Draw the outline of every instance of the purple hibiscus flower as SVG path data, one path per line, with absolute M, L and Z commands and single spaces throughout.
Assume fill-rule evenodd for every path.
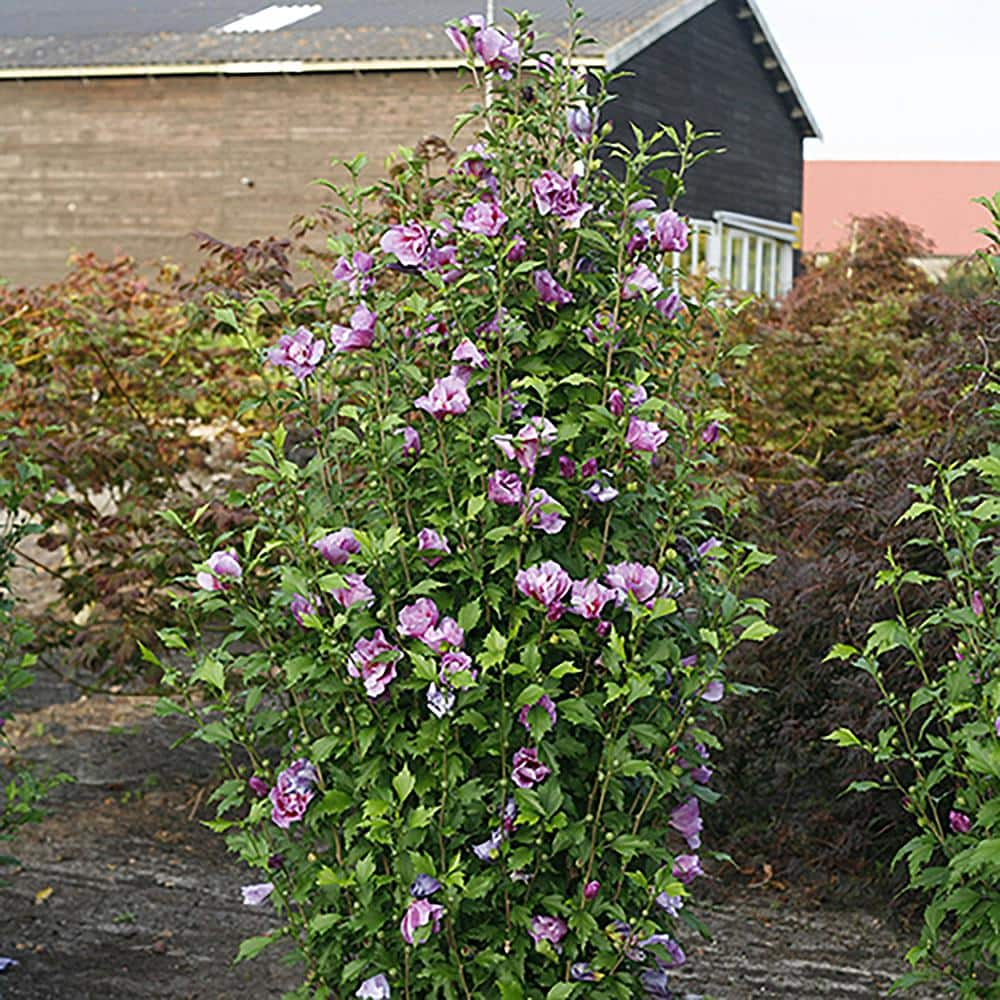
M 566 113 L 567 127 L 576 140 L 582 144 L 587 144 L 593 139 L 598 122 L 599 114 L 596 109 L 592 110 L 585 106 L 576 106 L 568 109 Z
M 382 696 L 396 676 L 395 662 L 400 652 L 399 648 L 388 641 L 381 629 L 377 629 L 371 639 L 359 638 L 356 642 L 353 651 L 348 659 L 347 671 L 350 676 L 362 680 L 366 694 L 371 700 Z
M 242 576 L 242 568 L 235 552 L 231 550 L 220 550 L 212 553 L 207 561 L 208 571 L 199 571 L 196 576 L 196 582 L 201 589 L 212 591 L 221 591 L 229 589 L 233 583 L 239 582 Z
M 432 876 L 425 874 L 418 874 L 414 880 L 410 887 L 410 894 L 415 899 L 427 899 L 442 888 L 441 883 Z
M 343 256 L 338 259 L 331 273 L 332 280 L 347 282 L 350 294 L 363 294 L 369 290 L 374 282 L 374 277 L 370 274 L 374 266 L 374 259 L 370 254 L 360 251 L 356 251 L 350 260 Z
M 569 606 L 569 611 L 588 620 L 594 620 L 599 619 L 606 604 L 611 600 L 615 600 L 618 592 L 614 589 L 605 587 L 596 581 L 589 580 L 573 581 Z
M 289 610 L 297 623 L 303 627 L 308 627 L 305 618 L 307 616 L 315 617 L 318 613 L 318 609 L 314 598 L 309 595 L 304 595 L 296 593 L 292 598 L 289 606 Z
M 703 827 L 703 821 L 700 815 L 698 799 L 693 796 L 671 811 L 669 825 L 679 832 L 686 840 L 689 848 L 696 851 L 700 846 L 700 833 Z
M 654 232 L 661 251 L 682 252 L 688 248 L 688 227 L 684 220 L 673 210 L 666 210 L 658 215 L 654 222 Z
M 242 900 L 244 905 L 253 906 L 261 905 L 268 897 L 274 889 L 274 884 L 270 882 L 261 883 L 248 885 L 241 887 Z
M 704 875 L 704 871 L 701 867 L 698 855 L 680 855 L 676 857 L 672 870 L 673 876 L 684 885 L 689 885 L 698 877 Z
M 447 686 L 439 687 L 433 682 L 428 686 L 425 697 L 428 709 L 434 716 L 440 719 L 451 713 L 456 701 L 456 694 Z
M 658 277 L 644 264 L 640 263 L 625 279 L 622 290 L 622 298 L 627 300 L 636 299 L 640 294 L 656 295 L 662 290 L 662 284 Z
M 561 286 L 547 269 L 541 269 L 533 272 L 533 282 L 540 299 L 543 303 L 552 304 L 558 307 L 568 304 L 573 301 L 573 296 L 570 291 Z
M 422 223 L 412 221 L 405 224 L 390 226 L 380 239 L 380 247 L 385 252 L 395 255 L 400 264 L 409 267 L 416 267 L 423 263 L 430 246 L 430 233 Z
M 400 928 L 403 939 L 407 944 L 418 945 L 424 942 L 434 933 L 440 931 L 440 922 L 444 912 L 444 907 L 440 905 L 431 903 L 424 899 L 412 899 L 401 922 Z M 430 925 L 430 931 L 425 929 Z
M 331 325 L 330 334 L 331 343 L 336 354 L 369 348 L 373 344 L 376 314 L 367 308 L 363 303 L 359 303 L 351 315 L 348 326 L 336 324 Z
M 332 565 L 341 565 L 347 562 L 352 554 L 360 552 L 360 545 L 351 529 L 346 527 L 324 536 L 314 543 L 313 547 L 318 551 L 322 558 Z
M 314 786 L 319 777 L 317 767 L 307 759 L 301 758 L 295 761 L 279 774 L 275 785 L 271 790 L 269 797 L 272 803 L 271 819 L 281 829 L 287 829 L 291 823 L 300 821 L 315 793 Z
M 421 450 L 421 440 L 418 431 L 410 425 L 406 425 L 396 433 L 401 434 L 403 439 L 402 456 L 405 458 L 415 458 L 419 457 Z
M 958 834 L 966 834 L 970 832 L 972 825 L 972 821 L 970 817 L 964 813 L 954 809 L 949 811 L 949 825 L 952 831 Z
M 549 560 L 518 571 L 515 580 L 516 587 L 521 594 L 537 601 L 547 609 L 560 602 L 572 586 L 572 580 L 563 568 L 553 561 Z
M 668 439 L 668 433 L 660 428 L 655 422 L 642 420 L 632 415 L 626 435 L 626 444 L 634 450 L 654 453 Z
M 539 761 L 536 748 L 518 748 L 513 757 L 511 779 L 519 788 L 528 789 L 542 782 L 552 771 L 543 763 Z
M 630 595 L 642 604 L 652 599 L 659 586 L 659 575 L 653 567 L 634 562 L 624 562 L 622 563 L 609 565 L 605 573 L 605 579 L 616 595 L 616 600 L 620 603 L 625 603 Z
M 590 203 L 580 203 L 577 190 L 578 178 L 575 174 L 568 179 L 551 170 L 544 170 L 531 184 L 536 208 L 541 216 L 552 214 L 566 223 L 567 228 L 578 228 L 583 216 L 594 206 Z
M 539 707 L 543 708 L 547 713 L 553 726 L 557 723 L 558 715 L 554 701 L 547 694 L 543 694 L 539 700 L 530 706 L 526 704 L 521 707 L 518 716 L 518 720 L 525 729 L 530 731 L 529 714 L 532 708 Z
M 308 378 L 317 368 L 324 354 L 325 342 L 322 338 L 316 338 L 305 326 L 299 326 L 293 334 L 282 335 L 276 345 L 268 349 L 267 356 L 268 363 L 286 368 L 301 380 Z
M 560 532 L 567 522 L 553 507 L 557 505 L 557 501 L 542 488 L 538 487 L 531 490 L 524 507 L 524 522 L 536 530 L 549 534 L 555 534 Z
M 488 499 L 500 505 L 509 505 L 514 506 L 519 505 L 523 497 L 523 484 L 515 472 L 503 470 L 497 470 L 487 479 L 487 495 Z
M 398 631 L 401 636 L 422 640 L 425 634 L 436 625 L 439 619 L 439 611 L 434 601 L 430 598 L 420 597 L 412 604 L 406 606 L 399 612 L 398 621 Z
M 447 538 L 432 528 L 424 527 L 418 534 L 418 551 L 430 553 L 422 556 L 427 565 L 432 567 L 441 561 L 444 555 L 451 554 L 451 550 Z
M 379 973 L 363 981 L 354 995 L 361 1000 L 391 1000 L 391 991 L 389 983 L 384 974 Z
M 479 234 L 492 238 L 499 235 L 508 219 L 498 204 L 494 201 L 480 201 L 465 209 L 462 220 L 459 225 L 468 232 Z
M 568 932 L 567 925 L 561 918 L 543 915 L 537 915 L 532 917 L 529 933 L 536 945 L 544 941 L 549 943 L 556 951 L 561 953 L 562 949 L 561 942 Z
M 414 402 L 415 407 L 423 410 L 436 419 L 441 419 L 447 415 L 457 415 L 465 413 L 471 404 L 465 384 L 460 378 L 451 375 L 436 379 L 428 393 L 417 398 Z
M 355 604 L 361 603 L 367 606 L 374 602 L 375 595 L 367 585 L 365 575 L 351 573 L 344 576 L 345 587 L 336 589 L 331 592 L 331 597 L 344 608 L 348 608 Z

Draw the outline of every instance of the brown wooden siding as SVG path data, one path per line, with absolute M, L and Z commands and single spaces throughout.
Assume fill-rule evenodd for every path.
M 64 271 L 68 254 L 75 249 L 109 255 L 121 250 L 145 262 L 163 257 L 189 263 L 197 256 L 190 232 L 198 228 L 231 242 L 285 232 L 292 216 L 315 209 L 328 194 L 309 182 L 331 175 L 331 157 L 350 158 L 363 149 L 369 157 L 371 173 L 381 173 L 385 157 L 400 144 L 411 145 L 430 133 L 448 137 L 455 114 L 468 105 L 453 72 L 414 71 L 391 73 L 107 78 L 91 80 L 0 81 L 0 276 L 18 284 L 51 281 Z M 240 182 L 244 176 L 253 180 L 252 188 Z

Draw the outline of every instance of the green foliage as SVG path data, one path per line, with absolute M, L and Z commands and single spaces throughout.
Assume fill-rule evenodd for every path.
M 740 584 L 768 558 L 728 534 L 731 510 L 714 488 L 718 371 L 728 356 L 727 311 L 711 291 L 681 303 L 669 296 L 671 254 L 628 245 L 660 217 L 640 205 L 650 167 L 671 166 L 674 184 L 689 164 L 696 133 L 637 135 L 634 150 L 576 139 L 564 131 L 568 107 L 606 103 L 606 76 L 594 73 L 590 96 L 564 55 L 538 64 L 527 17 L 519 17 L 520 61 L 509 83 L 490 71 L 491 103 L 472 109 L 481 144 L 439 175 L 420 151 L 402 150 L 386 181 L 364 188 L 330 184 L 347 231 L 330 244 L 344 259 L 298 296 L 276 301 L 286 338 L 310 310 L 335 324 L 298 332 L 297 362 L 275 345 L 272 361 L 303 367 L 269 397 L 280 418 L 253 444 L 246 461 L 254 484 L 229 496 L 242 520 L 220 535 L 187 518 L 208 559 L 196 578 L 195 616 L 222 628 L 208 636 L 182 627 L 160 635 L 165 645 L 190 651 L 194 670 L 167 669 L 178 699 L 164 711 L 187 711 L 198 738 L 218 748 L 230 774 L 214 794 L 218 815 L 210 825 L 270 889 L 282 927 L 243 944 L 241 959 L 287 937 L 306 970 L 300 996 L 353 997 L 362 981 L 385 974 L 395 995 L 427 997 L 569 997 L 582 976 L 593 998 L 633 998 L 644 970 L 635 945 L 651 936 L 700 932 L 691 908 L 698 836 L 675 815 L 716 801 L 702 764 L 713 748 L 728 656 L 740 642 L 766 640 L 765 602 L 736 597 Z M 561 211 L 544 210 L 532 185 L 547 170 L 566 186 Z M 262 302 L 254 297 L 228 306 L 237 327 L 254 323 Z M 557 305 L 541 295 L 543 269 L 573 297 Z M 640 263 L 648 267 L 654 290 L 623 289 Z M 491 234 L 474 222 L 493 205 L 507 217 Z M 420 875 L 441 884 L 426 895 L 409 887 Z M 408 233 L 414 260 L 391 248 Z M 707 350 L 700 329 L 711 320 L 714 335 Z M 651 151 L 673 137 L 673 153 Z

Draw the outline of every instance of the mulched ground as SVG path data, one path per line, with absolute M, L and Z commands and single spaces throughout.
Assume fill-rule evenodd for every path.
M 268 931 L 274 922 L 267 910 L 242 906 L 239 889 L 249 874 L 198 821 L 212 815 L 203 802 L 214 773 L 210 750 L 193 744 L 169 749 L 182 732 L 180 720 L 154 718 L 151 698 L 79 694 L 79 690 L 45 671 L 26 695 L 15 718 L 19 747 L 26 758 L 73 775 L 77 781 L 56 791 L 49 819 L 25 830 L 14 851 L 23 863 L 0 894 L 0 954 L 18 959 L 18 966 L 0 976 L 1 1000 L 118 1000 L 158 998 L 173 1000 L 250 1000 L 279 997 L 297 981 L 275 952 L 236 967 L 231 963 L 241 939 Z M 817 903 L 779 881 L 733 875 L 708 886 L 711 899 L 699 912 L 714 934 L 712 942 L 684 941 L 689 961 L 676 977 L 678 990 L 725 1000 L 753 998 L 873 998 L 882 996 L 902 965 L 907 944 L 881 907 L 843 909 Z M 909 1000 L 930 1000 L 944 993 L 913 990 Z

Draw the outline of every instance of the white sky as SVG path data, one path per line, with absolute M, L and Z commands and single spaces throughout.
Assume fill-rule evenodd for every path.
M 807 159 L 883 159 L 1000 160 L 1000 0 L 757 0 L 758 7 L 766 20 L 825 138 L 805 141 Z

